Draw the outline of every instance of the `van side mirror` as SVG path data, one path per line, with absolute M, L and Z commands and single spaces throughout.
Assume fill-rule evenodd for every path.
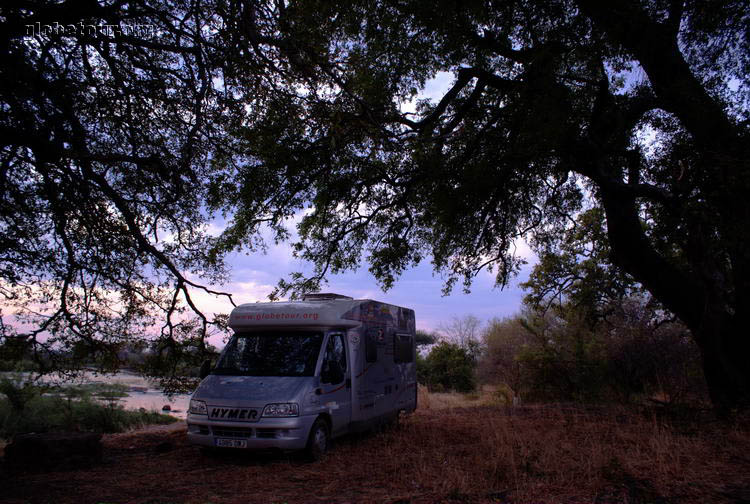
M 199 374 L 200 378 L 203 379 L 210 374 L 211 366 L 211 361 L 207 359 L 202 362 L 202 363 Z

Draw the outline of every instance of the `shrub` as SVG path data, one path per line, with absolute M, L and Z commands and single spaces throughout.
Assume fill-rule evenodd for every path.
M 439 385 L 444 390 L 451 390 L 459 392 L 469 392 L 474 390 L 476 386 L 474 375 L 474 366 L 472 358 L 465 349 L 454 343 L 442 342 L 432 348 L 425 360 L 427 371 L 426 382 L 434 392 Z
M 417 351 L 416 359 L 416 363 L 417 379 L 418 383 L 425 385 L 429 385 L 429 381 L 431 373 L 430 370 L 430 366 L 426 358 Z
M 488 382 L 507 386 L 514 396 L 534 401 L 577 401 L 592 402 L 606 400 L 626 402 L 655 397 L 668 402 L 700 402 L 706 397 L 698 350 L 684 326 L 676 321 L 663 321 L 664 315 L 645 300 L 638 298 L 626 298 L 610 308 L 606 319 L 592 323 L 579 308 L 567 305 L 545 312 L 527 310 L 517 318 L 492 321 L 483 335 L 487 348 L 479 367 L 481 377 Z
M 532 333 L 525 328 L 520 317 L 501 319 L 494 319 L 490 321 L 482 335 L 485 351 L 478 364 L 478 376 L 483 382 L 500 385 L 508 390 L 511 396 L 508 404 L 513 403 L 513 397 L 520 397 L 523 385 L 528 385 L 528 372 L 522 365 L 520 358 L 521 351 L 534 343 Z
M 42 393 L 42 388 L 30 382 L 26 381 L 21 377 L 4 377 L 0 378 L 0 393 L 6 396 L 9 406 L 14 412 L 20 412 L 24 410 L 28 402 Z
M 85 387 L 68 387 L 53 395 L 36 395 L 27 400 L 22 409 L 13 407 L 9 399 L 0 398 L 0 438 L 9 438 L 19 433 L 61 431 L 85 431 L 113 433 L 148 424 L 166 424 L 178 421 L 174 417 L 153 411 L 137 410 L 126 410 L 110 398 L 107 404 L 103 404 L 92 397 L 91 390 L 107 389 L 99 385 Z

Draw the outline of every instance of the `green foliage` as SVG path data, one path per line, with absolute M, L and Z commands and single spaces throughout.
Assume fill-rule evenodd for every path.
M 20 360 L 0 360 L 0 372 L 34 372 L 39 370 L 39 367 L 34 361 L 26 359 Z
M 624 300 L 619 309 L 613 312 L 607 320 L 607 367 L 608 379 L 623 401 L 645 395 L 658 395 L 659 400 L 675 404 L 684 403 L 703 403 L 706 399 L 706 386 L 702 368 L 700 351 L 684 325 L 674 320 L 655 318 L 654 312 L 658 305 L 632 298 Z
M 421 353 L 417 352 L 416 357 L 416 362 L 417 380 L 419 384 L 428 385 L 430 377 L 430 371 L 429 364 L 426 358 Z
M 30 352 L 31 348 L 30 342 L 25 337 L 11 336 L 8 331 L 0 331 L 0 372 L 27 372 L 39 370 L 39 365 L 33 361 L 33 357 Z
M 479 378 L 485 383 L 502 384 L 502 390 L 509 389 L 511 396 L 519 395 L 527 377 L 526 370 L 521 363 L 520 356 L 525 349 L 534 344 L 534 335 L 524 326 L 524 321 L 520 316 L 515 318 L 497 319 L 491 320 L 485 329 L 482 336 L 485 352 L 479 362 L 478 369 Z
M 20 413 L 24 410 L 28 402 L 42 393 L 46 389 L 27 380 L 21 376 L 4 376 L 0 378 L 0 394 L 4 394 L 12 411 Z
M 688 341 L 686 327 L 675 322 L 673 317 L 631 277 L 614 266 L 611 261 L 612 252 L 604 238 L 607 231 L 603 213 L 596 207 L 579 215 L 573 226 L 561 233 L 539 237 L 540 261 L 533 269 L 528 281 L 521 286 L 529 292 L 524 303 L 531 308 L 528 319 L 519 321 L 538 339 L 552 338 L 554 344 L 527 351 L 517 363 L 526 365 L 525 373 L 538 373 L 534 383 L 546 383 L 544 391 L 535 386 L 535 395 L 549 397 L 558 394 L 572 398 L 571 391 L 590 399 L 611 395 L 623 401 L 648 393 L 659 392 L 672 402 L 686 399 L 701 400 L 703 388 L 697 347 Z M 563 341 L 572 337 L 574 341 Z
M 472 392 L 476 387 L 474 372 L 474 365 L 470 356 L 465 349 L 456 344 L 443 341 L 432 348 L 430 352 L 424 360 L 424 374 L 422 375 L 423 383 L 427 384 L 433 391 L 443 391 Z
M 611 401 L 629 402 L 651 398 L 672 403 L 704 401 L 705 397 L 700 358 L 696 345 L 691 341 L 684 326 L 673 321 L 655 321 L 655 307 L 639 298 L 623 298 L 617 307 L 608 308 L 608 318 L 592 325 L 588 323 L 589 308 L 580 309 L 569 304 L 547 312 L 528 310 L 516 318 L 492 321 L 484 334 L 488 350 L 479 364 L 480 378 L 500 386 L 503 394 L 529 401 L 580 401 L 588 402 Z
M 415 336 L 415 340 L 417 347 L 430 345 L 435 344 L 438 340 L 438 335 L 422 330 L 417 329 Z
M 573 312 L 563 317 L 544 316 L 533 313 L 527 315 L 522 322 L 526 330 L 533 335 L 535 344 L 523 347 L 517 357 L 529 376 L 529 388 L 526 398 L 534 400 L 563 401 L 569 400 L 580 401 L 599 401 L 605 398 L 608 392 L 607 363 L 604 343 L 600 334 L 587 327 L 580 314 Z
M 84 386 L 71 386 L 56 390 L 52 393 L 41 395 L 41 389 L 22 389 L 27 393 L 24 397 L 23 407 L 19 409 L 11 400 L 12 395 L 7 395 L 9 388 L 4 385 L 2 390 L 8 398 L 0 398 L 0 438 L 9 438 L 16 434 L 30 432 L 67 431 L 122 432 L 127 429 L 150 424 L 166 424 L 178 421 L 175 417 L 161 414 L 155 411 L 140 411 L 126 410 L 116 401 L 123 396 L 125 387 L 121 385 L 99 384 L 92 384 Z
M 141 364 L 135 366 L 136 370 L 144 375 L 158 377 L 160 388 L 167 394 L 192 392 L 200 381 L 199 374 L 200 366 L 205 359 L 215 359 L 218 355 L 217 348 L 204 343 L 200 325 L 194 321 L 190 323 L 184 323 L 174 331 L 174 338 L 157 341 L 143 358 Z
M 558 230 L 537 234 L 535 244 L 539 254 L 539 261 L 534 267 L 527 281 L 520 286 L 528 292 L 523 303 L 544 310 L 567 303 L 578 308 L 588 323 L 594 323 L 607 315 L 607 311 L 623 298 L 643 293 L 643 288 L 630 276 L 611 263 L 612 252 L 607 239 L 607 231 L 604 212 L 598 206 L 579 214 L 572 225 L 562 232 Z
M 480 341 L 480 337 L 482 330 L 482 323 L 476 316 L 468 314 L 462 317 L 453 317 L 449 322 L 441 324 L 439 330 L 444 336 L 445 341 L 455 343 L 465 351 L 475 366 L 483 351 L 483 347 Z

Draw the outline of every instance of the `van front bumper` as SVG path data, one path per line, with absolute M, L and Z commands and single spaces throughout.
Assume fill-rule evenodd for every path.
M 188 442 L 195 445 L 210 447 L 219 447 L 218 439 L 227 439 L 245 441 L 246 448 L 255 450 L 274 449 L 280 449 L 286 451 L 302 450 L 306 447 L 308 435 L 317 415 L 306 415 L 297 417 L 279 418 L 262 418 L 257 422 L 210 421 L 205 415 L 188 414 L 187 418 L 188 434 Z

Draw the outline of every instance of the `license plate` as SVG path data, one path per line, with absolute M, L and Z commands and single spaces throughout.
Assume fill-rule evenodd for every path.
M 218 447 L 241 448 L 247 448 L 247 440 L 224 439 L 220 438 L 215 440 L 216 446 Z

